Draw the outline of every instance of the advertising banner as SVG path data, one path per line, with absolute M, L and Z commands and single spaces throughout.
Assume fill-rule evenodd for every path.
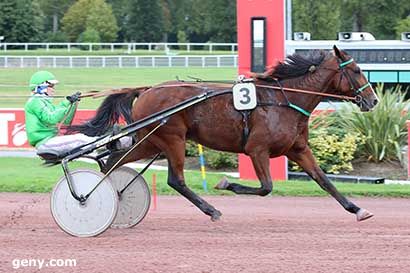
M 15 109 L 11 108 L 9 109 L 0 109 L 0 149 L 9 148 L 30 148 L 30 145 L 28 144 L 27 137 L 25 129 L 25 118 L 24 109 Z M 95 115 L 95 110 L 77 110 L 73 123 L 76 124 L 83 122 L 88 119 Z

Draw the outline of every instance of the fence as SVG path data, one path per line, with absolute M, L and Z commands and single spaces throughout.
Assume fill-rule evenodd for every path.
M 210 52 L 218 50 L 227 50 L 233 53 L 237 51 L 237 43 L 0 43 L 0 47 L 3 51 L 14 50 L 21 50 L 28 51 L 42 48 L 48 51 L 51 49 L 59 49 L 64 48 L 68 51 L 75 49 L 84 49 L 91 51 L 98 49 L 108 49 L 113 52 L 118 49 L 125 50 L 129 53 L 141 49 L 150 51 L 157 50 L 162 50 L 166 51 L 172 49 L 185 50 L 189 52 L 195 50 L 206 50 Z
M 42 67 L 65 68 L 81 68 L 104 67 L 126 68 L 135 67 L 237 67 L 238 59 L 238 55 L 212 55 L 208 56 L 0 56 L 0 67 L 7 68 L 38 68 Z

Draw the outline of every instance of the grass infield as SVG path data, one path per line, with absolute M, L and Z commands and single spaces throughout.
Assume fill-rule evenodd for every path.
M 52 188 L 63 174 L 61 166 L 47 167 L 42 166 L 42 160 L 35 158 L 0 158 L 0 164 L 2 167 L 0 171 L 0 192 L 50 192 Z M 362 184 L 343 183 L 335 183 L 336 186 L 344 195 L 356 197 L 360 196 L 375 197 L 401 197 L 406 198 L 410 197 L 410 187 L 406 185 Z M 306 182 L 302 181 L 282 181 L 274 183 L 272 195 L 277 196 L 329 196 L 313 181 Z M 206 193 L 202 187 L 201 171 L 185 171 L 186 184 L 197 193 L 201 195 L 232 195 L 232 193 L 225 191 L 219 191 L 212 189 L 224 175 L 219 173 L 207 173 L 207 180 L 208 190 Z M 153 174 L 155 173 L 157 178 L 157 193 L 161 195 L 173 195 L 178 194 L 166 184 L 167 171 L 153 171 L 149 170 L 143 175 L 151 188 Z M 74 162 L 70 164 L 70 169 L 85 168 L 96 169 L 96 164 L 92 164 L 81 162 Z M 240 181 L 237 179 L 229 178 L 230 181 L 258 187 L 259 183 L 256 181 Z

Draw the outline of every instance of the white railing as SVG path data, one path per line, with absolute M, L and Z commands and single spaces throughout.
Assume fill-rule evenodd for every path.
M 124 68 L 139 67 L 237 67 L 238 63 L 238 55 L 205 55 L 203 56 L 0 56 L 0 67 L 7 68 L 39 68 L 43 67 L 64 68 L 78 68 L 107 67 Z
M 81 49 L 91 51 L 98 49 L 107 49 L 113 52 L 116 50 L 124 50 L 129 53 L 140 49 L 149 51 L 158 50 L 166 51 L 169 50 L 185 50 L 189 52 L 196 50 L 205 50 L 211 52 L 218 50 L 230 51 L 233 53 L 238 50 L 237 43 L 0 43 L 0 49 L 4 51 L 13 50 L 22 50 L 26 51 L 35 50 L 40 48 L 48 51 L 51 49 L 65 49 L 70 52 L 73 49 Z

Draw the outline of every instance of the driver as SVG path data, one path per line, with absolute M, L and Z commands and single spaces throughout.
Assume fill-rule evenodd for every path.
M 63 135 L 58 135 L 61 125 L 70 125 L 75 114 L 81 93 L 77 92 L 69 96 L 57 105 L 54 105 L 52 102 L 55 91 L 54 87 L 58 82 L 53 74 L 47 71 L 38 71 L 32 75 L 29 83 L 29 87 L 32 95 L 26 103 L 25 108 L 26 131 L 29 143 L 37 149 L 38 153 L 43 152 L 51 153 L 56 155 L 60 155 L 77 147 L 94 141 L 97 137 L 90 137 L 83 134 Z M 129 147 L 132 143 L 132 138 L 128 137 L 124 137 L 120 139 L 120 148 Z

